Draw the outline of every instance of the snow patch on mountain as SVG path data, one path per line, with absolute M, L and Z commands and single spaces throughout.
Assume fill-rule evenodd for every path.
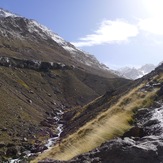
M 111 71 L 107 66 L 101 63 L 92 55 L 77 48 L 72 44 L 71 43 L 66 41 L 61 37 L 57 34 L 50 30 L 48 28 L 34 20 L 25 18 L 9 12 L 5 10 L 1 9 L 0 10 L 0 17 L 6 18 L 11 17 L 13 17 L 6 21 L 11 21 L 12 25 L 10 29 L 9 27 L 7 30 L 7 33 L 5 33 L 6 31 L 5 22 L 3 25 L 3 22 L 4 20 L 1 21 L 1 26 L 4 26 L 0 32 L 3 36 L 8 37 L 8 35 L 12 36 L 16 38 L 19 38 L 23 40 L 31 37 L 31 39 L 39 42 L 41 38 L 47 41 L 50 39 L 52 40 L 60 46 L 69 53 L 70 53 L 71 56 L 80 63 L 90 67 L 98 70 L 98 69 L 106 71 Z M 22 22 L 18 19 L 22 19 L 23 21 L 23 28 L 18 24 L 16 23 L 18 22 Z M 26 34 L 27 35 L 22 35 L 23 31 L 23 29 Z M 15 31 L 15 29 L 20 29 L 17 31 Z M 12 26 L 14 27 L 16 28 L 12 28 Z
M 156 68 L 156 66 L 152 64 L 147 64 L 145 65 L 141 66 L 143 67 L 137 68 L 133 67 L 133 68 L 128 67 L 124 67 L 117 70 L 121 76 L 125 77 L 126 78 L 135 80 L 136 79 L 140 78 L 149 73 Z
M 78 50 L 74 47 L 69 45 L 71 44 L 70 43 L 65 41 L 64 39 L 57 34 L 47 28 L 46 26 L 42 25 L 36 21 L 34 20 L 30 20 L 29 25 L 28 23 L 29 31 L 32 32 L 37 32 L 42 38 L 47 39 L 47 37 L 51 37 L 50 38 L 61 46 L 68 51 L 73 52 L 71 51 L 76 51 Z
M 161 107 L 154 110 L 153 116 L 151 120 L 155 120 L 155 119 L 159 121 L 159 125 L 161 128 L 163 132 L 163 104 Z M 163 133 L 162 134 L 163 136 Z
M 31 20 L 29 23 L 29 31 L 32 32 L 37 32 L 42 38 L 47 39 L 47 36 L 51 38 L 54 41 L 61 46 L 67 51 L 71 54 L 71 56 L 78 60 L 80 62 L 88 66 L 92 66 L 93 67 L 102 69 L 107 71 L 110 70 L 107 66 L 101 63 L 92 55 L 88 53 L 84 52 L 76 47 L 70 43 L 66 41 L 61 37 L 50 30 L 46 27 L 40 24 L 34 20 Z M 41 33 L 40 31 L 41 29 Z
M 10 12 L 6 10 L 3 10 L 1 7 L 0 9 L 0 17 L 10 17 L 8 16 L 13 17 L 21 17 L 17 15 Z

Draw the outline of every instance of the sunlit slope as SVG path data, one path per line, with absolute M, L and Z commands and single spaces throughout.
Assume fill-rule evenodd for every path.
M 37 162 L 42 159 L 49 158 L 57 160 L 69 160 L 74 157 L 81 154 L 89 151 L 99 146 L 106 141 L 115 137 L 123 135 L 124 132 L 128 130 L 132 127 L 132 122 L 134 121 L 133 116 L 136 111 L 140 108 L 149 106 L 152 104 L 157 92 L 159 89 L 157 86 L 152 89 L 147 90 L 149 91 L 144 91 L 144 89 L 149 83 L 148 79 L 140 80 L 124 94 L 123 92 L 121 97 L 120 95 L 117 100 L 113 99 L 117 97 L 110 98 L 106 103 L 112 100 L 114 101 L 105 111 L 101 112 L 93 119 L 89 121 L 89 118 L 86 124 L 82 126 L 75 132 L 69 135 L 61 141 L 60 145 L 56 145 L 50 150 L 42 154 L 32 162 Z M 150 78 L 150 82 L 154 81 L 157 83 L 163 82 L 163 76 L 162 72 L 157 74 L 153 74 Z M 93 115 L 93 110 L 92 113 Z

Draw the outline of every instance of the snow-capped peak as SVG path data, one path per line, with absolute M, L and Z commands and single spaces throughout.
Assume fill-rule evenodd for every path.
M 0 9 L 0 17 L 21 17 L 8 11 L 1 8 Z
M 131 79 L 136 79 L 140 78 L 145 75 L 149 73 L 153 70 L 154 70 L 156 66 L 152 64 L 147 64 L 139 68 L 132 67 L 134 68 L 127 67 L 121 68 L 118 70 L 120 74 L 126 78 Z
M 13 14 L 6 10 L 4 10 L 0 8 L 0 18 L 12 17 L 11 21 L 13 21 L 12 26 L 14 26 L 19 29 L 20 32 L 15 31 L 15 27 L 14 29 L 8 29 L 7 33 L 17 38 L 23 39 L 27 37 L 30 38 L 30 37 L 36 41 L 40 41 L 41 40 L 36 38 L 39 36 L 46 41 L 47 41 L 50 39 L 51 39 L 68 52 L 69 52 L 74 59 L 83 64 L 90 67 L 97 69 L 101 69 L 107 71 L 109 70 L 110 71 L 108 67 L 103 64 L 102 64 L 93 56 L 88 53 L 84 52 L 81 50 L 77 48 L 72 44 L 71 43 L 66 41 L 61 37 L 57 34 L 50 30 L 48 28 L 34 20 L 25 18 L 15 14 Z M 17 24 L 21 18 L 24 19 L 24 24 L 23 22 L 20 27 L 19 24 Z M 6 37 L 6 31 L 4 31 L 3 28 L 0 32 Z M 24 29 L 26 30 L 25 33 L 28 33 L 24 36 L 25 35 L 22 35 Z M 29 35 L 29 36 L 26 35 L 30 34 Z M 23 24 L 23 28 L 22 26 Z
M 64 40 L 58 35 L 54 33 L 46 27 L 40 24 L 36 21 L 35 20 L 31 20 L 29 24 L 30 24 L 31 30 L 36 29 L 35 27 L 36 27 L 42 30 L 43 34 L 44 33 L 48 36 L 52 38 L 52 39 L 58 43 L 62 43 Z M 34 28 L 32 28 L 33 25 Z
M 50 30 L 46 27 L 45 26 L 40 24 L 36 21 L 35 20 L 31 20 L 29 23 L 28 28 L 30 29 L 28 30 L 32 32 L 34 31 L 36 32 L 43 37 L 44 37 L 40 32 L 40 28 L 44 34 L 52 39 L 56 42 L 66 50 L 72 52 L 77 50 L 74 46 L 70 45 L 72 46 L 69 45 L 71 44 L 66 41 L 61 37 L 57 34 Z

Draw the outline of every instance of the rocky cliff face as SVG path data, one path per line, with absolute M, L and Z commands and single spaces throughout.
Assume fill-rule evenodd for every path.
M 8 57 L 0 57 L 0 66 L 10 67 L 15 68 L 21 68 L 30 69 L 38 71 L 44 71 L 55 70 L 72 69 L 76 67 L 66 65 L 61 63 L 50 62 L 46 62 L 35 60 L 27 60 L 19 59 Z

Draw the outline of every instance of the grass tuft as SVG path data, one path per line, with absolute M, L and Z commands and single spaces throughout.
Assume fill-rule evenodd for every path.
M 149 92 L 142 92 L 141 89 L 145 84 L 143 84 L 138 87 L 133 89 L 125 95 L 121 97 L 117 103 L 112 105 L 109 109 L 105 111 L 100 113 L 96 118 L 88 122 L 83 126 L 76 132 L 70 135 L 66 138 L 64 139 L 60 145 L 60 146 L 56 145 L 50 150 L 42 154 L 37 158 L 32 162 L 34 163 L 39 161 L 37 160 L 41 160 L 45 158 L 51 158 L 57 160 L 69 160 L 76 156 L 89 151 L 99 146 L 106 141 L 122 135 L 128 130 L 132 127 L 133 116 L 135 111 L 140 108 L 149 106 L 152 102 L 152 99 L 156 93 L 157 89 L 153 89 L 153 91 Z

